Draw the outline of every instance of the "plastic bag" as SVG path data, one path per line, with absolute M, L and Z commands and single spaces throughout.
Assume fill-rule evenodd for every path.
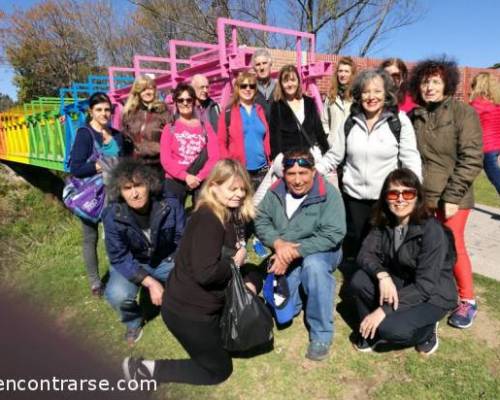
M 105 189 L 102 174 L 99 173 L 91 177 L 85 178 L 77 178 L 72 176 L 67 179 L 62 195 L 64 204 L 76 215 L 84 219 L 95 223 L 99 221 L 105 204 Z
M 245 351 L 271 341 L 273 337 L 273 322 L 271 314 L 267 307 L 260 298 L 246 289 L 243 279 L 239 270 L 233 263 L 231 266 L 233 276 L 226 290 L 226 301 L 221 318 L 220 322 L 222 334 L 222 342 L 225 349 L 231 351 Z

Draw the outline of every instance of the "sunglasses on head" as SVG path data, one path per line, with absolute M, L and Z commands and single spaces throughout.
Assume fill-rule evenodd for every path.
M 293 167 L 296 162 L 300 167 L 311 168 L 315 165 L 313 162 L 306 158 L 288 158 L 283 160 L 283 164 L 285 169 Z
M 249 89 L 255 90 L 257 86 L 256 84 L 248 84 L 244 83 L 239 85 L 240 89 L 246 89 L 251 88 Z
M 417 194 L 417 190 L 415 189 L 405 189 L 401 191 L 397 190 L 389 190 L 385 192 L 385 196 L 386 200 L 393 201 L 397 201 L 402 194 L 403 199 L 409 201 L 407 200 L 412 200 L 416 198 Z
M 188 104 L 192 104 L 193 102 L 193 98 L 180 98 L 180 97 L 175 100 L 177 104 L 184 104 L 182 103 Z

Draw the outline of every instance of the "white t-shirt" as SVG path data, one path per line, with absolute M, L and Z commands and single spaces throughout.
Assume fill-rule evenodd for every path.
M 308 195 L 305 195 L 299 198 L 297 198 L 293 196 L 289 193 L 287 193 L 285 198 L 285 202 L 287 217 L 290 218 L 300 206 L 307 196 Z

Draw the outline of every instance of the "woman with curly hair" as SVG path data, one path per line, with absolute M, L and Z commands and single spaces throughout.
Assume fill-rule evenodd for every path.
M 171 120 L 171 116 L 164 102 L 158 100 L 157 95 L 156 84 L 154 80 L 148 76 L 141 75 L 134 82 L 124 107 L 122 119 L 122 131 L 125 136 L 127 143 L 133 149 L 132 153 L 133 157 L 143 160 L 146 164 L 150 165 L 163 175 L 163 170 L 160 163 L 160 139 L 163 128 Z
M 341 166 L 343 175 L 341 188 L 346 209 L 347 223 L 347 234 L 344 248 L 347 257 L 355 257 L 364 238 L 368 232 L 372 207 L 378 198 L 382 185 L 387 174 L 401 165 L 412 170 L 417 176 L 421 177 L 421 161 L 418 152 L 413 127 L 405 113 L 398 111 L 394 85 L 389 75 L 382 70 L 368 69 L 359 73 L 352 86 L 353 102 L 350 115 L 337 131 L 333 146 L 320 161 L 317 168 L 322 173 L 327 174 Z M 399 127 L 399 132 L 395 132 L 396 123 Z
M 407 90 L 408 76 L 408 70 L 405 63 L 399 58 L 387 58 L 380 64 L 380 68 L 386 71 L 391 77 L 397 89 L 398 105 L 400 110 L 407 113 L 411 111 L 416 105 Z
M 473 108 L 453 98 L 460 78 L 456 63 L 443 57 L 439 59 L 430 59 L 419 62 L 413 70 L 410 82 L 410 91 L 419 106 L 412 111 L 412 119 L 423 164 L 423 180 L 428 206 L 435 211 L 437 216 L 453 233 L 457 249 L 457 261 L 454 269 L 460 300 L 459 305 L 448 320 L 449 324 L 458 328 L 467 328 L 471 326 L 477 311 L 474 295 L 471 263 L 465 247 L 464 236 L 465 226 L 471 209 L 474 205 L 472 183 L 482 169 L 482 136 L 480 123 L 477 115 Z
M 500 195 L 500 85 L 497 78 L 489 72 L 482 72 L 475 76 L 472 82 L 471 102 L 471 106 L 475 109 L 479 116 L 483 133 L 483 144 L 484 160 L 483 164 L 486 175 L 497 191 Z
M 343 57 L 339 59 L 333 76 L 331 86 L 324 104 L 323 111 L 321 115 L 321 119 L 324 131 L 327 133 L 330 146 L 332 147 L 336 132 L 340 126 L 349 115 L 352 103 L 352 95 L 351 86 L 356 74 L 356 65 L 354 61 L 351 57 Z

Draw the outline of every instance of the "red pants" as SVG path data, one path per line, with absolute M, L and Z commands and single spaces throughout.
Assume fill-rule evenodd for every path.
M 442 211 L 438 209 L 435 214 L 439 220 L 452 231 L 455 240 L 455 244 L 457 252 L 457 260 L 454 269 L 454 275 L 457 283 L 458 293 L 461 300 L 470 300 L 474 299 L 473 284 L 473 279 L 471 262 L 465 246 L 464 233 L 467 220 L 470 213 L 470 209 L 461 209 L 452 217 L 446 220 Z

